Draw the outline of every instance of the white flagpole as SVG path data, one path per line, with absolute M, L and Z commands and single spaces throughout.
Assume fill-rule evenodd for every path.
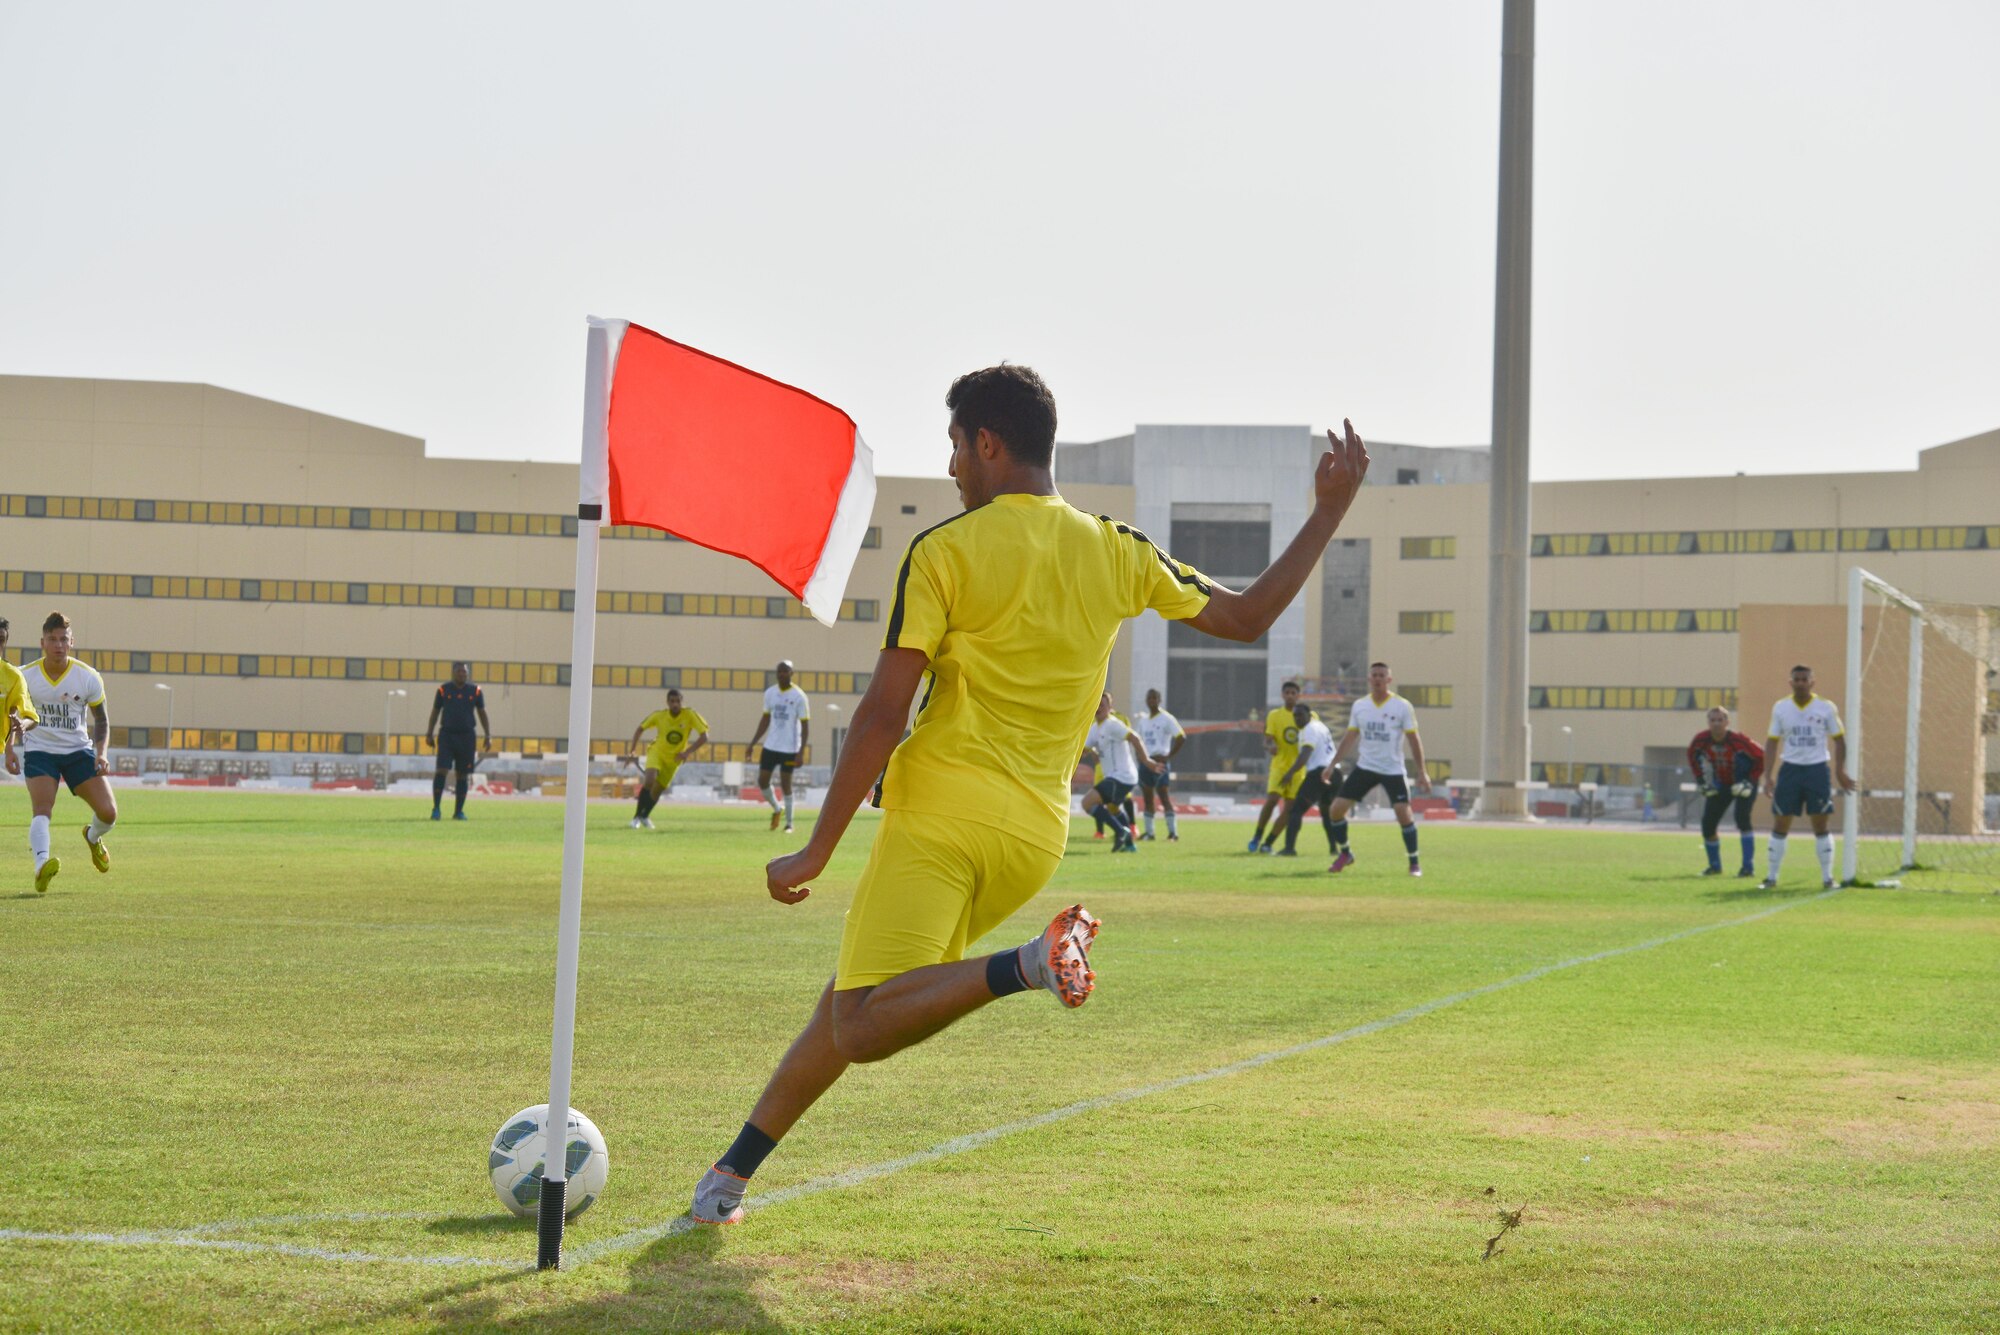
M 599 531 L 606 499 L 608 464 L 607 421 L 614 334 L 622 334 L 622 324 L 591 319 L 588 337 L 578 514 L 566 792 L 557 967 L 544 1174 L 538 1222 L 538 1269 L 559 1269 L 565 1214 L 566 1166 L 589 772 Z

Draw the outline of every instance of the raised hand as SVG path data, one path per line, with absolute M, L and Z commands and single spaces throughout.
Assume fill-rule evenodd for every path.
M 1344 436 L 1327 429 L 1328 448 L 1319 461 L 1315 477 L 1315 499 L 1317 507 L 1337 520 L 1344 515 L 1364 481 L 1369 464 L 1369 457 L 1364 443 L 1348 419 L 1343 419 Z

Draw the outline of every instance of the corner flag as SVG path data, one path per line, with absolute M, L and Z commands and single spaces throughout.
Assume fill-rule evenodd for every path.
M 742 557 L 762 569 L 825 625 L 833 625 L 855 556 L 867 531 L 876 491 L 871 452 L 846 412 L 800 390 L 631 324 L 606 321 L 612 367 L 607 428 L 609 523 L 654 527 L 717 551 Z
M 605 522 L 652 527 L 754 563 L 826 625 L 833 624 L 877 494 L 870 451 L 847 414 L 812 395 L 627 322 L 590 318 L 579 495 L 562 882 L 548 1118 L 549 1136 L 538 1222 L 538 1267 L 559 1268 L 565 1215 L 566 1157 L 560 1148 L 569 1118 L 591 722 L 599 530 Z

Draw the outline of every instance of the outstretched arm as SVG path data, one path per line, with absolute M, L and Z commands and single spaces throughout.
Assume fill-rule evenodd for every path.
M 912 703 L 930 658 L 919 649 L 898 648 L 882 650 L 865 696 L 856 706 L 820 812 L 805 849 L 767 863 L 767 887 L 772 897 L 787 905 L 799 902 L 811 893 L 805 883 L 823 871 L 852 818 L 903 737 Z
M 1301 589 L 1345 515 L 1365 477 L 1369 462 L 1366 447 L 1349 422 L 1344 421 L 1344 439 L 1328 429 L 1328 449 L 1320 458 L 1315 475 L 1315 506 L 1310 516 L 1282 554 L 1241 594 L 1215 585 L 1208 604 L 1187 623 L 1206 634 L 1227 640 L 1248 643 L 1261 638 Z

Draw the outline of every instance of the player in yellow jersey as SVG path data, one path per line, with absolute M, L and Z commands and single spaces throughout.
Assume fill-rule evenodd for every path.
M 649 814 L 670 787 L 679 766 L 708 740 L 708 723 L 698 712 L 684 707 L 682 693 L 676 688 L 667 692 L 667 707 L 646 716 L 635 729 L 625 761 L 632 764 L 640 761 L 639 740 L 646 731 L 653 730 L 656 738 L 644 754 L 638 804 L 629 828 L 654 829 Z
M 1293 772 L 1293 765 L 1298 753 L 1299 726 L 1292 715 L 1301 698 L 1301 687 L 1297 681 L 1285 681 L 1281 687 L 1282 705 L 1271 710 L 1267 716 L 1263 743 L 1270 758 L 1267 770 L 1267 795 L 1247 852 L 1273 854 L 1276 837 L 1287 828 L 1290 802 L 1297 796 L 1304 780 L 1303 771 Z
M 1129 525 L 1079 512 L 1057 495 L 1051 468 L 1056 424 L 1055 402 L 1038 376 L 1023 366 L 999 366 L 962 376 L 949 391 L 951 464 L 965 511 L 913 537 L 895 578 L 883 647 L 805 848 L 768 864 L 767 887 L 780 904 L 804 903 L 885 762 L 880 822 L 844 922 L 837 969 L 732 1144 L 697 1184 L 690 1215 L 698 1222 L 735 1223 L 750 1179 L 777 1142 L 853 1062 L 881 1061 L 1000 997 L 1041 987 L 1072 1008 L 1085 1002 L 1095 982 L 1087 957 L 1098 923 L 1080 904 L 1065 909 L 1024 946 L 968 960 L 966 950 L 1030 902 L 1058 869 L 1069 830 L 1069 785 L 1122 622 L 1150 608 L 1218 638 L 1247 643 L 1259 639 L 1303 586 L 1363 480 L 1367 452 L 1350 426 L 1318 462 L 1312 515 L 1279 558 L 1241 594 L 1232 592 L 1173 559 Z M 915 725 L 905 740 L 904 725 L 921 694 Z
M 21 671 L 0 656 L 0 733 L 4 733 L 5 765 L 8 774 L 20 774 L 20 761 L 15 748 L 27 731 L 32 731 L 39 720 Z M 9 621 L 0 616 L 0 654 L 4 654 L 9 639 Z

